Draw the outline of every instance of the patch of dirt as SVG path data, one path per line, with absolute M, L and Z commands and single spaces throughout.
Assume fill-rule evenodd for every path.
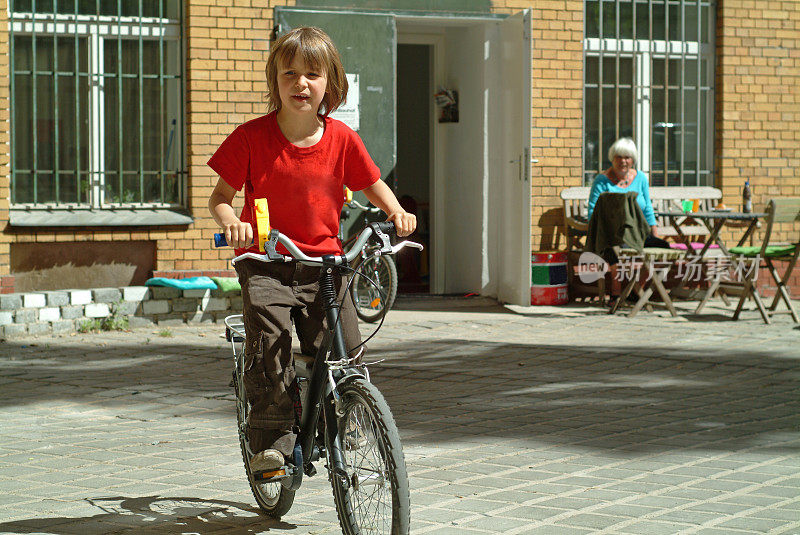
M 94 264 L 90 266 L 75 266 L 71 262 L 61 266 L 15 273 L 15 292 L 28 292 L 67 289 L 80 289 L 129 286 L 137 268 L 133 265 L 120 263 L 100 264 Z

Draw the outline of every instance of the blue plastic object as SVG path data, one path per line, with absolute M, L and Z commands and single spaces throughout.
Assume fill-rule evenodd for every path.
M 194 277 L 179 279 L 163 278 L 159 277 L 149 279 L 145 282 L 145 286 L 160 286 L 177 288 L 182 290 L 195 289 L 217 289 L 217 285 L 211 278 L 204 276 Z
M 214 236 L 214 243 L 215 247 L 224 247 L 228 245 L 224 234 L 220 233 L 215 233 Z

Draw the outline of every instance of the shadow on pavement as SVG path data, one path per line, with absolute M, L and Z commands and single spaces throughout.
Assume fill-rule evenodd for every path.
M 417 443 L 497 437 L 499 443 L 529 439 L 539 443 L 568 444 L 599 450 L 663 451 L 678 448 L 713 447 L 728 452 L 754 446 L 797 452 L 796 432 L 800 419 L 800 379 L 797 350 L 789 346 L 784 354 L 717 349 L 695 353 L 683 347 L 607 347 L 582 349 L 576 346 L 508 344 L 462 340 L 428 341 L 424 350 L 414 347 L 414 356 L 404 356 L 409 349 L 401 346 L 380 351 L 388 357 L 383 374 L 377 367 L 373 376 L 388 400 L 407 439 Z
M 513 313 L 493 299 L 477 295 L 468 297 L 461 295 L 435 295 L 399 294 L 392 306 L 391 310 L 410 311 L 447 312 Z
M 224 533 L 232 535 L 244 535 L 260 533 L 274 529 L 297 529 L 296 525 L 273 519 L 259 514 L 259 510 L 247 504 L 221 500 L 207 500 L 191 497 L 150 496 L 138 497 L 118 496 L 86 499 L 89 503 L 103 512 L 85 517 L 41 517 L 0 523 L 0 532 L 6 533 L 25 534 L 31 533 L 63 535 L 81 533 L 194 533 L 198 534 L 215 533 Z
M 794 434 L 800 421 L 800 381 L 797 348 L 787 347 L 785 351 L 747 351 L 704 344 L 702 352 L 692 349 L 691 341 L 671 347 L 591 346 L 591 339 L 571 345 L 551 344 L 513 344 L 448 338 L 443 340 L 393 342 L 374 351 L 388 360 L 371 368 L 374 382 L 380 387 L 393 410 L 401 430 L 418 443 L 452 439 L 485 437 L 582 445 L 600 450 L 617 450 L 621 443 L 638 450 L 660 450 L 716 444 L 722 450 L 737 450 L 785 433 Z M 226 401 L 206 408 L 203 417 L 233 418 L 230 357 L 225 346 L 205 346 L 163 342 L 146 346 L 121 342 L 106 348 L 85 345 L 65 351 L 23 353 L 31 349 L 5 342 L 2 349 L 18 355 L 17 360 L 0 359 L 0 377 L 5 379 L 0 397 L 0 407 L 55 400 L 97 403 L 100 399 L 109 410 L 152 402 L 160 396 L 181 395 Z M 769 441 L 773 447 L 790 439 Z
M 610 311 L 610 304 L 602 305 L 595 300 L 572 301 L 564 305 L 525 307 L 507 307 L 490 298 L 477 295 L 473 296 L 449 295 L 407 295 L 399 294 L 391 310 L 460 313 L 475 313 L 512 314 L 545 318 L 555 318 L 571 316 L 580 317 L 607 316 Z M 723 306 L 712 301 L 706 307 L 704 313 L 694 314 L 698 301 L 677 299 L 673 303 L 677 310 L 678 316 L 692 323 L 731 323 L 735 306 L 725 307 L 720 310 L 712 310 L 712 307 Z M 743 311 L 740 322 L 756 321 L 760 324 L 762 320 L 757 310 L 752 304 L 748 304 Z M 617 313 L 618 318 L 626 317 L 632 308 L 632 302 L 623 305 Z M 668 313 L 658 297 L 652 297 L 652 304 L 655 310 Z M 644 317 L 652 312 L 643 309 L 639 317 Z

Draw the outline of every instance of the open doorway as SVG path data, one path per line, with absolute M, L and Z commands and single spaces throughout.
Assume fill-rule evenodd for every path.
M 431 207 L 432 153 L 431 149 L 432 133 L 432 70 L 433 46 L 428 44 L 402 43 L 397 45 L 397 113 L 396 118 L 397 158 L 392 180 L 395 192 L 405 210 L 416 214 L 419 228 L 410 238 L 423 244 L 425 250 L 406 249 L 397 259 L 399 279 L 398 289 L 399 293 L 431 293 L 430 248 L 436 245 L 431 243 Z
M 528 304 L 530 291 L 530 75 L 530 12 L 523 12 L 503 19 L 425 18 L 397 18 L 396 75 L 397 197 L 409 194 L 417 201 L 421 230 L 426 240 L 426 256 L 418 261 L 427 276 L 427 291 L 436 294 L 480 293 L 518 304 Z M 433 96 L 452 95 L 453 113 L 444 113 L 449 104 Z M 404 285 L 405 291 L 414 291 L 413 286 Z

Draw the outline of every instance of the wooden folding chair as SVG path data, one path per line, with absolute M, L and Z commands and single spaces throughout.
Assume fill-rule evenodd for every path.
M 579 260 L 584 248 L 588 227 L 588 222 L 585 217 L 589 188 L 579 188 L 575 187 L 562 191 L 561 195 L 564 205 L 564 218 L 568 256 L 568 263 L 567 270 L 570 292 L 576 291 L 598 297 L 601 306 L 605 305 L 606 294 L 605 277 L 601 277 L 592 283 L 583 282 L 580 276 L 576 276 L 575 269 L 581 269 Z
M 754 261 L 753 269 L 743 269 L 744 275 L 742 281 L 720 281 L 719 288 L 727 293 L 741 294 L 733 319 L 737 320 L 743 308 L 744 302 L 749 298 L 753 299 L 765 323 L 770 324 L 770 316 L 779 313 L 790 313 L 795 323 L 800 323 L 800 319 L 792 304 L 786 282 L 791 275 L 800 254 L 800 234 L 795 242 L 788 244 L 776 244 L 771 239 L 776 223 L 792 223 L 800 221 L 800 197 L 772 198 L 768 204 L 764 240 L 760 246 L 738 246 L 730 249 L 730 253 L 739 261 Z M 768 270 L 777 286 L 776 294 L 770 306 L 766 309 L 756 286 L 756 280 L 761 262 Z M 782 278 L 773 264 L 775 260 L 787 261 L 787 266 Z M 779 312 L 776 310 L 781 299 L 786 305 L 788 310 Z
M 646 248 L 640 253 L 631 249 L 622 249 L 618 269 L 627 267 L 630 276 L 628 282 L 617 300 L 611 308 L 608 314 L 615 314 L 625 303 L 629 295 L 635 292 L 638 298 L 627 316 L 634 317 L 642 308 L 646 308 L 651 312 L 654 305 L 664 306 L 674 318 L 677 314 L 664 282 L 677 261 L 683 257 L 683 252 L 675 249 Z M 662 302 L 655 302 L 651 301 L 654 291 L 661 297 Z M 645 271 L 647 277 L 641 277 L 641 270 Z

